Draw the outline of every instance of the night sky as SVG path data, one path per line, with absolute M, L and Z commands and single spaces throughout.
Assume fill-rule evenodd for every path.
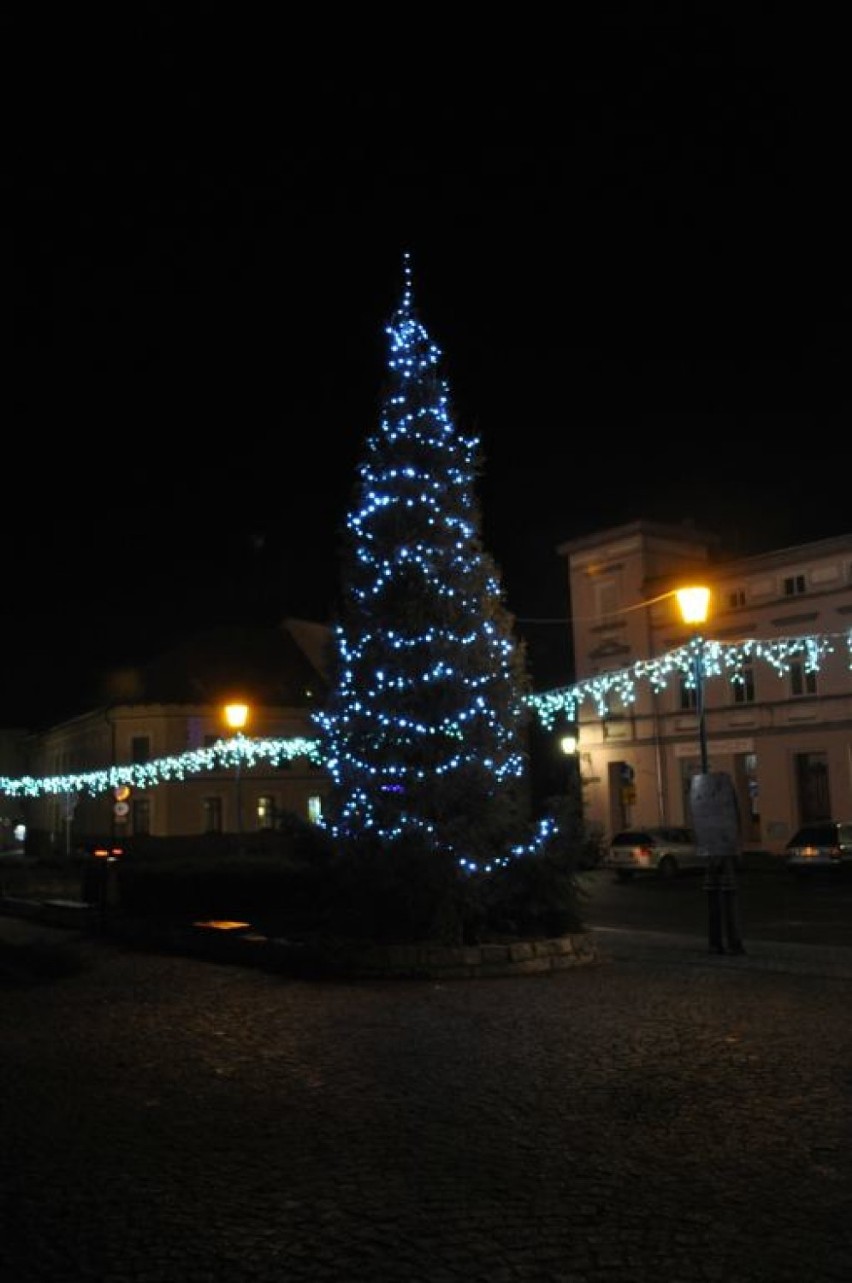
M 567 682 L 566 583 L 558 542 L 631 519 L 688 520 L 721 533 L 730 553 L 748 553 L 848 531 L 849 311 L 846 90 L 830 64 L 832 33 L 822 33 L 813 62 L 800 30 L 758 30 L 653 4 L 628 17 L 589 18 L 565 32 L 504 32 L 467 51 L 438 28 L 434 44 L 359 31 L 368 58 L 339 31 L 335 47 L 254 24 L 235 10 L 226 29 L 192 6 L 140 7 L 122 29 L 25 31 L 6 20 L 4 47 L 14 105 L 5 166 L 6 262 L 12 325 L 3 390 L 5 429 L 2 725 L 35 725 L 80 711 L 92 678 L 114 664 L 142 661 L 191 633 L 223 623 L 331 618 L 338 592 L 338 545 L 365 436 L 377 425 L 384 377 L 385 327 L 399 295 L 403 251 L 412 252 L 417 312 L 442 350 L 458 426 L 482 439 L 482 529 L 531 652 L 535 684 Z

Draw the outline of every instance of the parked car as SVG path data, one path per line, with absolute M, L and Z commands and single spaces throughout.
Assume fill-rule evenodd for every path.
M 852 868 L 852 822 L 825 821 L 802 826 L 785 845 L 785 862 L 787 867 L 797 872 L 844 867 Z
M 83 849 L 85 856 L 100 859 L 105 859 L 111 861 L 123 857 L 125 853 L 124 847 L 113 839 L 104 841 L 91 841 L 86 843 Z
M 702 848 L 698 846 L 696 835 L 690 828 L 682 826 L 658 826 L 624 830 L 612 837 L 603 866 L 612 870 L 618 880 L 625 881 L 637 875 L 652 875 L 665 878 L 674 876 L 681 872 L 705 868 L 706 857 Z

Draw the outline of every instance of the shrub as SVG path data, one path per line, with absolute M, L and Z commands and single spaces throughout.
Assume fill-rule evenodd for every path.
M 582 891 L 576 880 L 575 849 L 564 850 L 557 843 L 543 854 L 519 856 L 488 873 L 469 874 L 460 870 L 454 857 L 433 849 L 423 839 L 411 836 L 384 843 L 363 838 L 340 846 L 329 867 L 329 880 L 323 889 L 328 895 L 324 927 L 332 935 L 381 943 L 413 943 L 427 941 L 447 944 L 478 943 L 490 940 L 561 935 L 582 929 Z
M 323 895 L 322 888 L 331 858 L 331 848 L 324 834 L 312 825 L 294 826 L 286 833 L 251 835 L 240 852 L 232 839 L 220 840 L 220 836 L 181 840 L 161 839 L 134 844 L 118 867 L 119 903 L 121 912 L 129 916 L 174 921 L 213 918 L 245 919 L 256 925 L 273 924 L 278 927 L 312 921 Z
M 324 930 L 330 935 L 352 940 L 368 940 L 379 943 L 406 943 L 422 941 L 457 943 L 461 942 L 463 913 L 460 876 L 454 859 L 434 849 L 420 835 L 410 834 L 384 843 L 370 835 L 339 843 L 331 863 L 325 888 Z
M 556 834 L 542 854 L 523 854 L 488 873 L 469 874 L 461 870 L 454 856 L 434 847 L 424 834 L 408 834 L 391 841 L 370 836 L 334 841 L 325 829 L 296 821 L 238 854 L 232 842 L 196 839 L 135 844 L 117 866 L 120 910 L 127 916 L 175 923 L 217 918 L 245 920 L 268 934 L 393 944 L 425 942 L 456 944 L 559 935 L 582 929 L 582 891 L 574 875 L 587 859 L 580 831 Z
M 574 859 L 559 850 L 521 856 L 488 874 L 473 876 L 468 894 L 465 935 L 472 942 L 498 938 L 526 938 L 558 936 L 582 930 L 581 906 L 583 894 L 576 881 Z

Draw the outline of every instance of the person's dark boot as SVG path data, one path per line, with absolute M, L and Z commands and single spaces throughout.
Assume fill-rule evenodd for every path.
M 736 891 L 723 891 L 722 913 L 724 926 L 724 934 L 728 944 L 728 954 L 743 956 L 746 952 L 741 937 L 737 907 Z
M 723 941 L 721 896 L 716 891 L 711 889 L 708 893 L 708 952 L 722 955 L 725 951 Z

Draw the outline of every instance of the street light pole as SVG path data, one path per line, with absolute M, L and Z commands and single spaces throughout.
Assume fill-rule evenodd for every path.
M 696 641 L 696 645 L 694 661 L 695 670 L 696 708 L 698 719 L 700 758 L 700 771 L 703 776 L 709 772 L 705 709 L 705 677 L 703 655 L 703 639 L 699 637 Z
M 242 815 L 241 765 L 241 759 L 238 755 L 235 771 L 235 784 L 236 822 L 239 847 L 242 848 L 242 836 L 243 832 Z
M 232 703 L 225 706 L 224 710 L 225 720 L 228 726 L 237 732 L 238 739 L 242 739 L 242 731 L 248 721 L 249 707 L 243 703 Z M 235 793 L 236 823 L 239 851 L 242 852 L 243 842 L 242 796 L 241 783 L 241 756 L 238 752 L 235 770 Z
M 708 757 L 705 710 L 705 672 L 703 656 L 704 642 L 699 633 L 694 640 L 694 678 L 696 693 L 696 709 L 698 720 L 700 759 L 700 773 L 705 776 L 708 772 Z M 706 621 L 709 609 L 710 589 L 701 585 L 676 590 L 675 594 L 684 622 L 694 627 Z
M 704 849 L 707 861 L 705 881 L 708 913 L 708 949 L 716 954 L 728 953 L 743 955 L 745 951 L 741 936 L 737 903 L 736 862 L 741 850 L 740 821 L 735 789 L 730 776 L 724 772 L 709 772 L 705 709 L 705 686 L 704 641 L 700 634 L 694 638 L 694 675 L 699 736 L 700 772 L 692 778 L 690 789 L 692 820 L 699 846 Z M 706 622 L 711 591 L 705 587 L 679 589 L 675 592 L 684 622 L 695 627 Z

